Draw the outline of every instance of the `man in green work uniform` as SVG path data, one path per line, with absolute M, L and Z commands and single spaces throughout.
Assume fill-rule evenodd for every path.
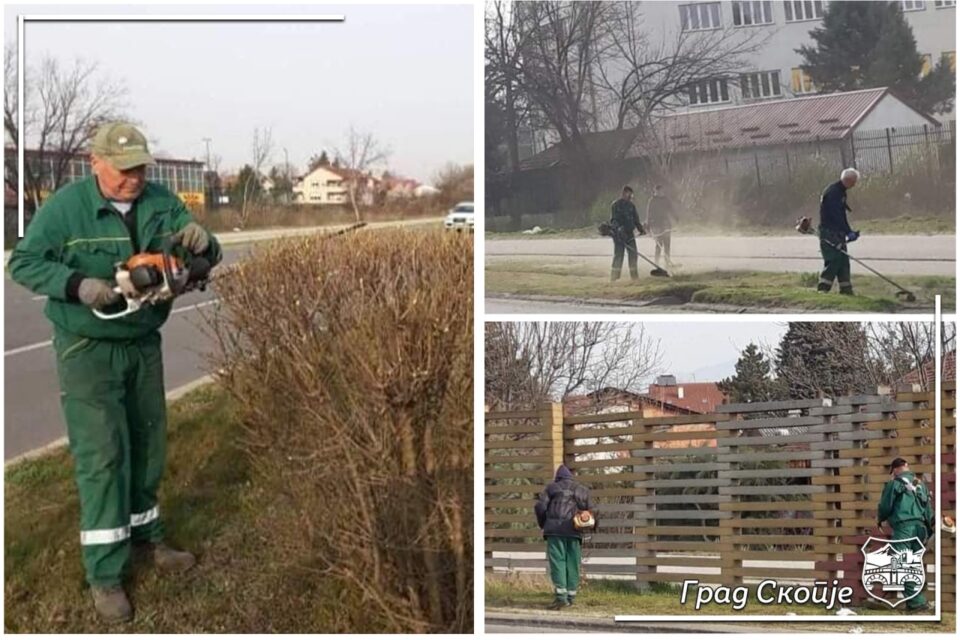
M 535 508 L 536 517 L 547 543 L 547 555 L 549 562 L 551 579 L 555 590 L 555 599 L 549 608 L 554 610 L 573 605 L 580 581 L 580 572 L 582 533 L 574 524 L 574 518 L 580 511 L 590 511 L 596 517 L 589 490 L 583 485 L 574 480 L 572 472 L 564 465 L 559 465 L 554 482 L 550 483 L 539 495 Z
M 48 299 L 44 312 L 53 324 L 61 398 L 80 498 L 80 533 L 83 562 L 97 612 L 108 622 L 131 620 L 133 612 L 122 585 L 132 543 L 142 543 L 151 551 L 158 570 L 185 571 L 195 564 L 194 555 L 165 546 L 156 493 L 165 466 L 166 420 L 160 328 L 171 312 L 171 302 L 144 305 L 138 312 L 113 320 L 98 319 L 92 309 L 112 311 L 125 305 L 114 289 L 114 266 L 139 252 L 158 252 L 172 235 L 183 249 L 214 264 L 222 258 L 217 240 L 194 221 L 182 202 L 164 186 L 146 181 L 146 165 L 155 164 L 142 133 L 128 123 L 108 123 L 97 131 L 91 148 L 92 177 L 72 182 L 52 195 L 38 211 L 8 262 L 13 280 Z
M 893 528 L 892 536 L 894 540 L 907 540 L 915 537 L 925 544 L 933 531 L 934 518 L 930 495 L 926 487 L 909 468 L 908 462 L 901 458 L 896 458 L 891 462 L 890 469 L 891 480 L 884 485 L 878 509 L 878 528 L 885 520 Z M 921 590 L 913 582 L 906 582 L 904 586 L 904 594 L 907 599 L 906 607 L 908 612 L 928 611 L 930 607 Z M 892 545 L 898 551 L 906 550 L 917 551 L 921 548 L 914 542 L 899 542 Z

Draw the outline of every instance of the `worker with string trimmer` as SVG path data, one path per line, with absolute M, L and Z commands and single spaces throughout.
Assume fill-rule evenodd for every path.
M 839 181 L 828 186 L 822 194 L 820 204 L 820 219 L 819 232 L 821 253 L 824 260 L 824 266 L 817 288 L 818 292 L 826 293 L 831 291 L 833 282 L 837 280 L 840 294 L 853 295 L 851 276 L 850 258 L 846 251 L 847 244 L 856 241 L 861 233 L 850 228 L 846 213 L 851 210 L 847 203 L 847 191 L 855 186 L 859 178 L 859 172 L 851 167 L 842 171 Z
M 638 252 L 634 232 L 644 236 L 646 232 L 640 220 L 638 213 L 632 201 L 634 193 L 630 186 L 624 186 L 620 198 L 613 202 L 611 206 L 611 220 L 600 224 L 598 228 L 601 235 L 612 237 L 614 244 L 614 255 L 611 271 L 611 282 L 620 279 L 624 255 L 627 251 L 631 279 L 635 281 L 639 279 L 637 258 L 642 258 L 655 267 L 650 273 L 654 276 L 668 277 L 668 273 L 651 260 Z

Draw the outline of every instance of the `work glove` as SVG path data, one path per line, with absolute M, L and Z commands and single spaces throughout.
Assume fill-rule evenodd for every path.
M 96 309 L 101 309 L 119 301 L 121 298 L 121 294 L 115 291 L 113 285 L 107 281 L 95 278 L 84 278 L 81 282 L 78 288 L 77 295 L 81 303 L 89 307 Z
M 174 235 L 172 239 L 179 242 L 180 246 L 182 246 L 190 252 L 196 255 L 203 254 L 209 247 L 210 243 L 209 234 L 198 223 L 190 222 Z
M 856 241 L 860 236 L 860 231 L 852 231 L 846 234 L 846 242 L 849 243 Z
M 643 224 L 639 224 L 637 225 L 638 235 L 642 236 L 646 235 L 647 231 Z

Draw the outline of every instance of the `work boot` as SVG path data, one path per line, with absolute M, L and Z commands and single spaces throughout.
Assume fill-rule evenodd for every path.
M 178 573 L 185 572 L 191 568 L 197 563 L 194 555 L 188 552 L 174 549 L 161 542 L 153 543 L 153 553 L 154 563 L 158 570 L 163 572 Z
M 906 609 L 907 614 L 914 614 L 933 613 L 935 610 L 933 606 L 929 603 L 925 603 L 917 607 L 912 608 L 908 606 Z
M 640 279 L 639 274 L 637 271 L 631 271 L 630 275 L 631 281 L 637 281 Z
M 610 282 L 614 282 L 620 279 L 620 272 L 617 270 L 611 270 Z
M 846 295 L 853 296 L 854 294 L 852 287 L 846 287 L 844 288 L 840 288 L 839 293 L 842 295 Z
M 91 586 L 91 592 L 97 614 L 107 623 L 117 623 L 128 622 L 133 619 L 133 610 L 122 586 Z
M 553 602 L 549 605 L 547 607 L 548 610 L 558 610 L 565 607 L 567 602 L 565 598 L 561 596 L 557 596 Z
M 567 601 L 566 599 L 565 606 L 568 607 L 573 607 L 575 598 L 572 596 L 568 596 Z

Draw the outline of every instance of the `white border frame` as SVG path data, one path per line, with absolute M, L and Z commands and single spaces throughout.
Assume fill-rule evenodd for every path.
M 25 155 L 23 119 L 24 99 L 24 68 L 25 26 L 27 22 L 345 22 L 345 14 L 226 14 L 222 15 L 210 14 L 103 14 L 17 14 L 18 94 L 18 158 L 18 224 L 17 237 L 22 240 L 25 232 L 24 215 L 25 211 L 24 168 Z
M 867 621 L 874 622 L 922 621 L 940 623 L 942 618 L 940 602 L 941 594 L 941 535 L 937 531 L 935 550 L 935 611 L 933 615 L 873 615 L 842 617 L 835 615 L 798 615 L 794 616 L 780 615 L 688 615 L 667 616 L 647 615 L 614 615 L 614 621 L 618 623 L 643 622 L 683 622 L 687 621 L 708 622 L 828 622 L 848 624 Z M 937 482 L 934 508 L 938 526 L 941 518 L 940 509 L 941 451 L 940 444 L 941 408 L 940 394 L 941 386 L 941 295 L 936 295 L 935 300 L 935 377 L 934 400 L 935 422 L 935 477 Z M 869 317 L 855 320 L 861 322 L 873 322 L 884 321 L 877 318 Z M 625 625 L 623 629 L 628 629 L 630 625 Z

